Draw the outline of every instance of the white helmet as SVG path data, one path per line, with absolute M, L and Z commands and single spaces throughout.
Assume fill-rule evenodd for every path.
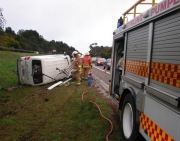
M 82 54 L 80 58 L 83 58 L 85 56 L 83 55 Z
M 88 52 L 86 53 L 85 54 L 85 55 L 89 55 L 89 52 Z
M 73 51 L 72 54 L 73 58 L 75 54 L 79 54 L 78 53 L 77 51 Z

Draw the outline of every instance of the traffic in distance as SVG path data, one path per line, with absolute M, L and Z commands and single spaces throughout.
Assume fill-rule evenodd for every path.
M 106 59 L 101 57 L 92 57 L 92 59 L 91 59 L 93 64 L 95 64 L 93 65 L 101 69 L 105 70 L 109 70 L 110 72 L 111 66 L 111 58 Z

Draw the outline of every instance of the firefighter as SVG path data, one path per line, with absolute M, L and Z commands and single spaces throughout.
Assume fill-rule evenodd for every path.
M 123 69 L 123 63 L 124 59 L 123 55 L 124 57 L 124 52 L 122 50 L 120 58 L 117 65 L 117 70 L 118 68 L 120 73 L 119 76 L 119 80 L 121 80 L 122 71 Z
M 117 27 L 118 28 L 123 25 L 123 20 L 121 16 L 118 20 Z
M 84 73 L 84 69 L 82 64 L 81 73 L 81 78 L 84 79 L 83 75 Z M 81 58 L 81 62 L 83 62 L 83 59 L 84 55 L 80 55 L 82 56 L 79 58 Z
M 84 56 L 82 60 L 82 64 L 83 70 L 82 78 L 86 80 L 88 79 L 88 74 L 92 66 L 91 63 L 91 57 L 89 56 L 89 52 L 87 52 Z
M 118 74 L 119 79 L 118 77 L 118 83 L 116 84 L 114 89 L 115 93 L 119 94 L 120 80 L 121 82 L 122 77 L 123 63 L 124 59 L 123 55 L 124 57 L 124 53 L 123 50 L 120 54 L 120 59 L 119 59 L 116 67 Z
M 75 80 L 77 85 L 81 85 L 81 80 L 80 73 L 81 75 L 82 62 L 77 51 L 73 51 L 72 55 L 74 58 L 73 66 L 72 75 Z

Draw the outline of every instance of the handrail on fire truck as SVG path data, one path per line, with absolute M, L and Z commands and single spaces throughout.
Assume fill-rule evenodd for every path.
M 152 0 L 152 2 L 142 2 L 146 0 L 140 0 L 137 2 L 132 6 L 125 12 L 123 14 L 123 24 L 125 24 L 125 19 L 127 14 L 133 14 L 135 19 L 136 15 L 136 14 L 140 14 L 142 13 L 138 13 L 136 10 L 137 6 L 140 4 L 149 4 L 153 6 L 158 3 L 155 2 L 155 0 Z M 129 12 L 132 11 L 132 10 L 134 9 L 134 11 L 133 12 Z

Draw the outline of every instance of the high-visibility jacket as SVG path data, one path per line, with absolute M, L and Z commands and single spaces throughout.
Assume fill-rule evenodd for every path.
M 86 55 L 83 57 L 83 59 L 82 64 L 83 68 L 90 68 L 91 64 L 91 60 L 90 56 Z
M 81 59 L 78 57 L 74 58 L 74 60 L 73 71 L 81 71 L 82 63 L 81 64 Z

